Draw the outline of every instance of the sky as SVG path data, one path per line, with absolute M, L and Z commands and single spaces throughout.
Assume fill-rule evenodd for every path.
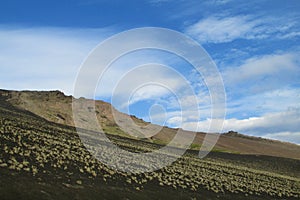
M 20 1 L 12 0 L 1 2 L 0 11 L 0 88 L 20 90 L 60 90 L 68 94 L 73 94 L 74 84 L 81 66 L 88 57 L 89 53 L 99 44 L 115 34 L 134 28 L 149 27 L 159 27 L 174 30 L 186 35 L 200 44 L 215 63 L 222 77 L 226 94 L 226 117 L 224 121 L 223 133 L 232 130 L 249 135 L 286 141 L 300 144 L 300 11 L 300 1 L 296 0 L 280 1 L 255 0 L 251 1 L 216 0 L 206 1 L 160 0 L 130 1 L 104 0 Z M 199 74 L 194 73 L 190 64 L 175 55 L 162 51 L 146 49 L 125 55 L 112 64 L 104 79 L 99 82 L 95 97 L 110 102 L 119 110 L 158 124 L 190 130 L 207 130 L 211 120 L 211 99 L 209 91 Z M 144 86 L 134 91 L 128 91 L 140 80 L 148 80 L 149 76 L 155 82 L 162 82 L 169 87 L 162 88 L 158 85 Z M 198 104 L 197 108 L 191 106 L 191 96 L 185 93 L 186 89 L 185 84 L 189 84 L 193 87 Z M 159 63 L 170 68 L 153 66 L 143 70 L 133 68 L 148 63 Z M 117 84 L 124 86 L 112 94 Z M 120 81 L 125 76 L 130 81 L 124 82 Z M 133 96 L 125 100 L 129 93 Z M 90 93 L 86 95 L 87 99 L 91 97 Z M 200 110 L 200 116 L 196 113 Z

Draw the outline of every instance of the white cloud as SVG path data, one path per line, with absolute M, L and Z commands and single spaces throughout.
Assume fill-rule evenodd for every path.
M 300 127 L 300 108 L 290 108 L 287 110 L 282 112 L 270 113 L 264 115 L 259 117 L 252 117 L 245 119 L 230 119 L 225 122 L 224 126 L 224 130 L 236 130 L 245 132 L 250 133 L 248 132 L 253 132 L 253 134 L 275 133 L 280 132 L 288 131 L 293 132 L 298 131 Z
M 167 121 L 167 124 L 170 125 L 175 128 L 181 127 L 182 121 L 182 117 L 176 116 L 171 118 L 170 117 Z
M 130 93 L 135 92 L 135 94 L 132 94 L 135 101 L 147 98 L 155 97 L 160 96 L 166 93 L 176 93 L 178 89 L 179 89 L 186 84 L 184 79 L 177 72 L 166 66 L 160 64 L 152 63 L 141 65 L 132 57 L 132 61 L 124 65 L 124 61 L 121 61 L 116 64 L 111 65 L 109 69 L 103 74 L 102 78 L 99 83 L 98 94 L 102 96 L 124 95 Z M 143 54 L 144 62 L 147 63 L 147 56 Z
M 203 43 L 221 43 L 230 42 L 237 39 L 249 39 L 280 38 L 288 38 L 295 37 L 299 36 L 299 31 L 293 31 L 294 22 L 290 20 L 286 20 L 265 18 L 262 15 L 261 18 L 255 18 L 251 16 L 246 15 L 226 16 L 218 15 L 220 16 L 212 16 L 202 19 L 186 28 L 185 32 L 198 40 Z
M 73 94 L 73 86 L 77 73 L 82 62 L 93 48 L 102 40 L 112 33 L 111 29 L 79 29 L 57 28 L 9 28 L 0 26 L 0 64 L 1 68 L 0 81 L 1 87 L 8 89 L 44 90 L 59 89 L 68 94 Z M 99 97 L 109 97 L 113 94 L 119 97 L 131 93 L 136 87 L 148 82 L 157 83 L 167 87 L 159 89 L 157 85 L 149 86 L 140 90 L 133 96 L 132 103 L 143 99 L 152 98 L 160 98 L 167 94 L 173 93 L 173 96 L 178 94 L 180 98 L 188 94 L 190 82 L 183 77 L 183 73 L 174 71 L 160 67 L 149 67 L 146 70 L 132 69 L 137 66 L 147 63 L 157 63 L 171 65 L 178 61 L 173 57 L 161 52 L 134 52 L 133 54 L 122 57 L 113 63 L 100 83 L 96 94 Z M 114 50 L 113 46 L 105 52 L 111 55 Z M 86 81 L 87 85 L 91 82 L 90 77 L 86 77 Z M 91 94 L 86 94 L 85 97 L 92 97 Z M 124 97 L 118 100 L 124 102 Z M 119 87 L 116 91 L 115 85 Z M 186 69 L 184 73 L 189 73 Z M 153 41 L 158 43 L 161 41 Z
M 232 1 L 233 0 L 211 0 L 209 1 L 205 1 L 204 3 L 214 6 L 215 5 L 223 5 L 228 3 Z
M 241 16 L 235 17 L 229 17 L 225 18 L 215 17 L 210 17 L 199 21 L 186 29 L 187 33 L 195 37 L 202 42 L 212 42 L 217 43 L 224 42 L 228 42 L 238 38 L 246 37 L 247 33 L 249 33 L 256 25 L 257 27 L 257 22 L 253 21 L 254 22 L 246 22 L 248 21 L 247 17 Z
M 157 4 L 166 3 L 171 1 L 173 0 L 149 0 L 149 3 L 152 4 Z
M 237 67 L 228 67 L 223 74 L 224 76 L 224 81 L 228 83 L 234 84 L 242 82 L 253 81 L 261 80 L 262 78 L 266 78 L 267 75 L 270 78 L 275 79 L 279 82 L 282 82 L 282 78 L 287 78 L 290 80 L 291 76 L 300 72 L 300 63 L 299 54 L 297 51 L 296 53 L 274 54 L 261 56 L 252 58 L 245 61 L 241 66 Z
M 268 138 L 276 139 L 280 139 L 284 141 L 288 141 L 300 144 L 300 137 L 299 133 L 300 127 L 300 107 L 294 108 L 296 107 L 292 107 L 282 112 L 270 113 L 257 117 L 251 117 L 244 119 L 239 119 L 233 118 L 225 120 L 223 129 L 225 133 L 226 131 L 234 130 L 244 134 L 263 137 Z M 202 130 L 207 130 L 211 122 L 211 118 L 203 121 L 197 122 L 191 122 L 183 123 L 183 128 L 189 130 L 194 130 L 194 127 L 198 127 Z
M 288 88 L 281 88 L 279 89 L 256 94 L 250 94 L 241 95 L 237 97 L 230 97 L 227 107 L 227 114 L 231 116 L 239 116 L 239 118 L 243 118 L 255 115 L 262 115 L 266 113 L 275 112 L 281 112 L 286 110 L 290 107 L 300 107 L 300 89 L 296 88 L 292 88 L 286 87 Z
M 59 89 L 68 94 L 72 94 L 73 87 L 73 83 L 76 77 L 76 74 L 81 63 L 95 45 L 111 33 L 108 29 L 79 29 L 57 28 L 11 28 L 0 26 L 0 84 L 2 88 L 11 89 L 29 89 L 42 90 Z
M 185 94 L 191 94 L 192 92 L 188 81 L 183 76 L 175 70 L 164 65 L 152 63 L 141 65 L 136 65 L 135 59 L 132 59 L 131 63 L 127 66 L 122 65 L 123 62 L 120 62 L 115 65 L 112 65 L 105 73 L 102 80 L 100 81 L 96 92 L 99 96 L 112 98 L 112 104 L 125 113 L 128 106 L 140 101 L 147 100 L 151 100 L 153 103 L 158 102 L 165 102 L 170 103 L 168 100 L 180 98 Z M 145 54 L 144 56 L 144 62 L 148 62 Z
M 262 136 L 265 138 L 275 139 L 277 140 L 289 142 L 295 143 L 300 145 L 300 132 L 280 132 L 278 133 L 272 133 L 264 135 Z

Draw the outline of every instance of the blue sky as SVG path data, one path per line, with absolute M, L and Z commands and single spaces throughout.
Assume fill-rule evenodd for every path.
M 27 89 L 44 90 L 59 89 L 68 94 L 72 94 L 74 81 L 81 64 L 96 45 L 114 34 L 133 28 L 152 26 L 172 29 L 187 35 L 201 44 L 215 62 L 223 78 L 227 97 L 227 113 L 224 125 L 224 131 L 235 130 L 245 134 L 288 141 L 300 144 L 300 30 L 300 2 L 296 0 L 283 1 L 279 0 L 273 1 L 256 0 L 250 1 L 217 0 L 207 1 L 180 1 L 165 0 L 131 1 L 82 0 L 66 1 L 12 1 L 1 2 L 0 14 L 0 87 L 8 89 Z M 125 69 L 145 63 L 154 62 L 172 66 L 192 82 L 200 83 L 197 93 L 201 115 L 200 119 L 195 113 L 195 108 L 185 108 L 186 118 L 180 117 L 178 104 L 170 92 L 153 87 L 138 92 L 133 102 L 129 103 L 130 113 L 149 121 L 175 127 L 181 127 L 192 130 L 196 123 L 202 129 L 206 131 L 210 121 L 209 116 L 210 101 L 208 97 L 209 93 L 202 83 L 190 73 L 190 66 L 182 60 L 165 52 L 151 51 L 142 51 L 127 56 L 115 63 L 108 77 L 122 77 Z M 169 72 L 152 69 L 147 74 L 153 76 L 155 80 L 166 80 L 179 92 L 184 89 L 180 86 L 180 79 L 176 79 Z M 97 90 L 97 97 L 109 101 L 113 87 L 114 78 L 104 80 L 105 90 Z M 119 101 L 113 105 L 122 111 L 126 111 Z M 144 73 L 138 73 L 133 77 L 144 78 Z M 183 102 L 189 102 L 188 95 Z

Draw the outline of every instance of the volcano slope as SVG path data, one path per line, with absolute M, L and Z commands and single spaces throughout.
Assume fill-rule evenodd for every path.
M 119 125 L 126 127 L 127 131 L 131 134 L 134 132 L 138 132 L 143 135 L 149 136 L 149 132 L 151 137 L 144 138 L 148 141 L 161 144 L 168 144 L 174 137 L 178 130 L 166 127 L 161 127 L 144 121 L 134 116 L 130 116 L 119 112 L 108 103 L 99 100 L 93 101 L 83 98 L 75 99 L 71 96 L 67 96 L 59 91 L 16 91 L 0 90 L 0 96 L 6 99 L 5 101 L 18 108 L 29 111 L 49 121 L 70 126 L 74 126 L 72 107 L 72 101 L 78 101 L 83 103 L 87 102 L 95 104 L 95 111 L 98 121 L 105 133 L 132 138 L 121 129 Z M 226 152 L 242 154 L 265 155 L 288 158 L 292 158 L 300 160 L 300 146 L 290 143 L 247 136 L 233 132 L 229 132 L 220 136 L 218 141 L 215 146 L 214 150 L 220 152 Z M 192 147 L 197 150 L 200 148 L 206 134 L 201 132 L 196 135 Z M 81 118 L 83 122 L 89 121 L 89 115 L 82 115 Z M 129 123 L 132 119 L 141 128 L 137 129 Z M 184 131 L 187 135 L 192 133 L 190 131 Z M 151 135 L 154 131 L 155 135 Z
M 182 157 L 169 166 L 153 172 L 138 174 L 127 173 L 113 170 L 95 159 L 86 149 L 82 143 L 74 127 L 52 122 L 37 115 L 14 105 L 8 101 L 9 96 L 3 94 L 0 99 L 0 199 L 7 199 L 300 199 L 300 161 L 296 159 L 258 155 L 248 155 L 225 153 L 216 151 L 211 153 L 204 159 L 199 159 L 196 151 L 190 150 Z M 107 133 L 108 137 L 117 145 L 127 150 L 135 152 L 142 152 L 157 149 L 160 145 L 150 140 L 142 141 L 116 134 Z M 88 130 L 80 130 L 89 135 Z

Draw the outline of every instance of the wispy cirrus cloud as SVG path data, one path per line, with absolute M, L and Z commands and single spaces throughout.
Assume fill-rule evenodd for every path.
M 298 57 L 299 52 L 295 51 L 294 52 L 276 53 L 256 56 L 242 61 L 240 65 L 234 66 L 227 65 L 221 73 L 223 78 L 227 93 L 228 104 L 227 105 L 227 117 L 224 124 L 224 132 L 231 130 L 235 130 L 245 134 L 282 140 L 300 144 L 299 123 L 300 94 L 298 86 L 300 82 L 299 76 L 300 72 L 300 61 Z M 200 130 L 208 130 L 211 120 L 209 117 L 209 108 L 201 111 L 206 113 L 207 119 L 194 118 L 188 119 L 181 117 L 177 115 L 170 119 L 169 123 L 178 124 L 185 129 L 194 130 L 197 128 Z M 195 113 L 189 113 L 190 115 L 196 117 Z
M 283 87 L 276 90 L 268 91 L 263 92 L 265 93 L 242 93 L 238 97 L 236 93 L 234 94 L 230 94 L 227 106 L 227 110 L 228 118 L 237 118 L 242 119 L 249 118 L 252 116 L 261 116 L 267 114 L 265 113 L 281 112 L 286 110 L 290 107 L 300 107 L 300 92 L 299 88 L 287 87 Z
M 199 21 L 185 28 L 185 32 L 193 37 L 202 43 L 223 43 L 230 42 L 237 39 L 261 39 L 270 38 L 268 39 L 277 38 L 282 39 L 286 38 L 297 37 L 300 35 L 300 30 L 297 29 L 297 26 L 294 30 L 295 23 L 293 19 L 276 19 L 260 17 L 254 17 L 250 15 L 235 15 L 231 16 L 225 15 L 214 15 L 199 20 Z

